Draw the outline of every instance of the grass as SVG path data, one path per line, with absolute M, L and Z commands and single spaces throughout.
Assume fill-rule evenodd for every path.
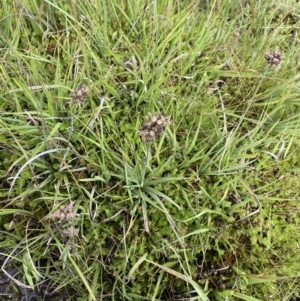
M 80 301 L 87 300 L 299 300 L 299 149 L 300 143 L 299 116 L 299 5 L 295 0 L 269 1 L 178 1 L 115 1 L 4 1 L 1 9 L 0 62 L 1 92 L 0 97 L 0 155 L 1 159 L 0 228 L 1 277 L 8 276 L 12 286 L 28 290 L 34 289 L 42 300 L 45 289 L 55 298 Z

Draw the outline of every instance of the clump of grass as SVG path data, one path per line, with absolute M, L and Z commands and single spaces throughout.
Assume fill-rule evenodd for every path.
M 298 69 L 294 67 L 299 56 L 297 35 L 293 29 L 298 27 L 297 7 L 289 0 L 282 6 L 275 2 L 253 1 L 217 1 L 202 3 L 198 1 L 129 1 L 125 3 L 111 0 L 105 2 L 81 1 L 66 6 L 62 1 L 40 3 L 36 1 L 17 3 L 4 2 L 0 12 L 3 21 L 0 42 L 2 54 L 0 62 L 2 81 L 0 100 L 0 173 L 1 177 L 0 232 L 2 271 L 17 287 L 40 289 L 42 282 L 51 281 L 53 290 L 59 293 L 63 287 L 69 299 L 78 300 L 140 300 L 228 300 L 232 298 L 246 300 L 265 300 L 274 296 L 273 300 L 293 300 L 299 285 L 298 273 L 300 261 L 297 242 L 299 230 L 298 203 L 299 141 Z M 12 264 L 19 270 L 21 277 L 8 273 Z M 145 122 L 140 120 L 149 112 Z

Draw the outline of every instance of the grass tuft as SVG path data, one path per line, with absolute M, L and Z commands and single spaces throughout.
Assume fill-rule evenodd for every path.
M 15 299 L 27 296 L 43 300 L 46 292 L 54 300 L 247 300 L 296 300 L 299 296 L 299 136 L 299 6 L 295 0 L 273 1 L 188 1 L 182 0 L 136 1 L 27 1 L 3 0 L 0 10 L 0 75 L 1 79 L 0 108 L 0 280 L 10 278 L 1 294 Z

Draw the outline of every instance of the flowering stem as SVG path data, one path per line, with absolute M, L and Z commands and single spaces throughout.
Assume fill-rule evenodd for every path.
M 151 150 L 152 141 L 151 141 L 147 143 L 147 150 L 146 159 L 144 167 L 142 171 L 142 177 L 140 187 L 143 187 L 144 183 L 145 176 L 147 167 L 149 162 Z

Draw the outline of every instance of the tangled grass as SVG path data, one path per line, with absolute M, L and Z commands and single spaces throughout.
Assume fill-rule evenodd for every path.
M 0 63 L 1 88 L 0 97 L 0 248 L 2 268 L 1 273 L 24 294 L 34 290 L 42 301 L 47 296 L 69 300 L 285 300 L 299 300 L 299 137 L 299 14 L 300 8 L 297 1 L 240 1 L 236 0 L 208 1 L 161 0 L 157 1 L 140 0 L 74 1 L 4 0 L 1 8 Z

